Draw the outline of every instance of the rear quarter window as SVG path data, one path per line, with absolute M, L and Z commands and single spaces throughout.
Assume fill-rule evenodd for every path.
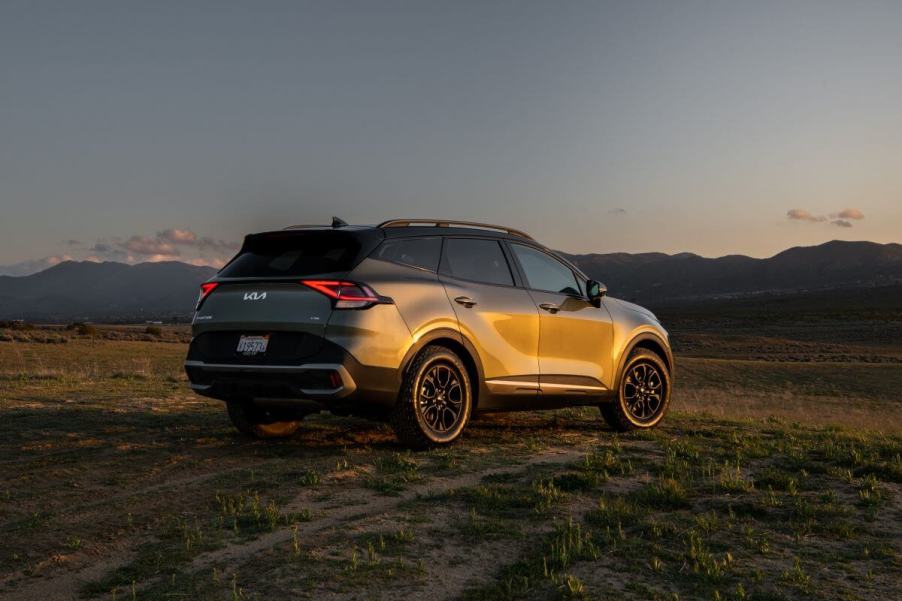
M 428 270 L 433 272 L 437 271 L 441 252 L 441 239 L 436 237 L 426 238 L 407 238 L 388 240 L 382 243 L 370 257 L 374 258 Z

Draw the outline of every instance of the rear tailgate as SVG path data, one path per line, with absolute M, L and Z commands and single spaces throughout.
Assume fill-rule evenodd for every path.
M 253 327 L 259 329 L 281 328 L 308 332 L 321 335 L 332 312 L 332 302 L 328 297 L 297 281 L 285 282 L 264 281 L 232 282 L 224 281 L 205 299 L 195 317 L 195 330 Z
M 332 300 L 297 281 L 286 282 L 270 281 L 248 281 L 244 282 L 220 282 L 216 289 L 204 300 L 194 319 L 195 347 L 208 362 L 228 362 L 242 355 L 237 348 L 242 337 L 262 336 L 268 339 L 267 350 L 248 363 L 284 363 L 310 356 L 320 350 L 326 325 L 332 312 Z
M 314 279 L 341 280 L 385 237 L 382 231 L 374 228 L 356 229 L 319 229 L 285 230 L 248 235 L 240 251 L 213 279 L 202 286 L 204 291 L 193 324 L 194 339 L 190 353 L 191 357 L 209 362 L 295 364 L 302 358 L 315 354 L 323 346 L 323 336 L 334 306 L 326 291 L 317 291 L 301 281 Z

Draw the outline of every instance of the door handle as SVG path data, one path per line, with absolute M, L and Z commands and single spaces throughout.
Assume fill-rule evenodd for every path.
M 458 303 L 466 307 L 466 308 L 470 308 L 477 304 L 477 302 L 469 297 L 465 296 L 460 296 L 453 299 Z
M 561 308 L 557 305 L 552 303 L 543 303 L 538 305 L 540 308 L 553 314 L 558 312 Z

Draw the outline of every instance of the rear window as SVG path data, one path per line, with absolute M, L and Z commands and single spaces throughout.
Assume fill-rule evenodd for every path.
M 364 241 L 356 235 L 344 232 L 318 231 L 314 232 L 292 232 L 256 235 L 247 237 L 239 255 L 219 272 L 221 277 L 296 277 L 348 271 L 357 265 L 369 248 L 363 249 Z
M 389 261 L 433 271 L 437 271 L 441 250 L 441 239 L 436 237 L 426 237 L 422 238 L 412 238 L 389 240 L 383 243 L 372 256 L 372 258 Z

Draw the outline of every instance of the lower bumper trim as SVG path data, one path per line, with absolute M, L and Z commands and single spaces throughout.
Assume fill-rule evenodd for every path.
M 287 386 L 308 398 L 342 398 L 351 394 L 357 390 L 357 385 L 350 373 L 341 363 L 312 363 L 297 365 L 244 365 L 213 363 L 206 363 L 202 361 L 188 360 L 184 365 L 190 381 L 192 389 L 200 393 L 209 393 L 219 387 L 225 387 L 239 383 L 244 387 L 253 387 L 253 382 L 258 382 L 263 389 L 267 380 L 290 382 Z M 340 380 L 340 386 L 327 388 L 317 386 L 305 385 L 303 375 L 315 373 L 334 372 Z M 268 391 L 262 390 L 264 396 L 268 395 Z

